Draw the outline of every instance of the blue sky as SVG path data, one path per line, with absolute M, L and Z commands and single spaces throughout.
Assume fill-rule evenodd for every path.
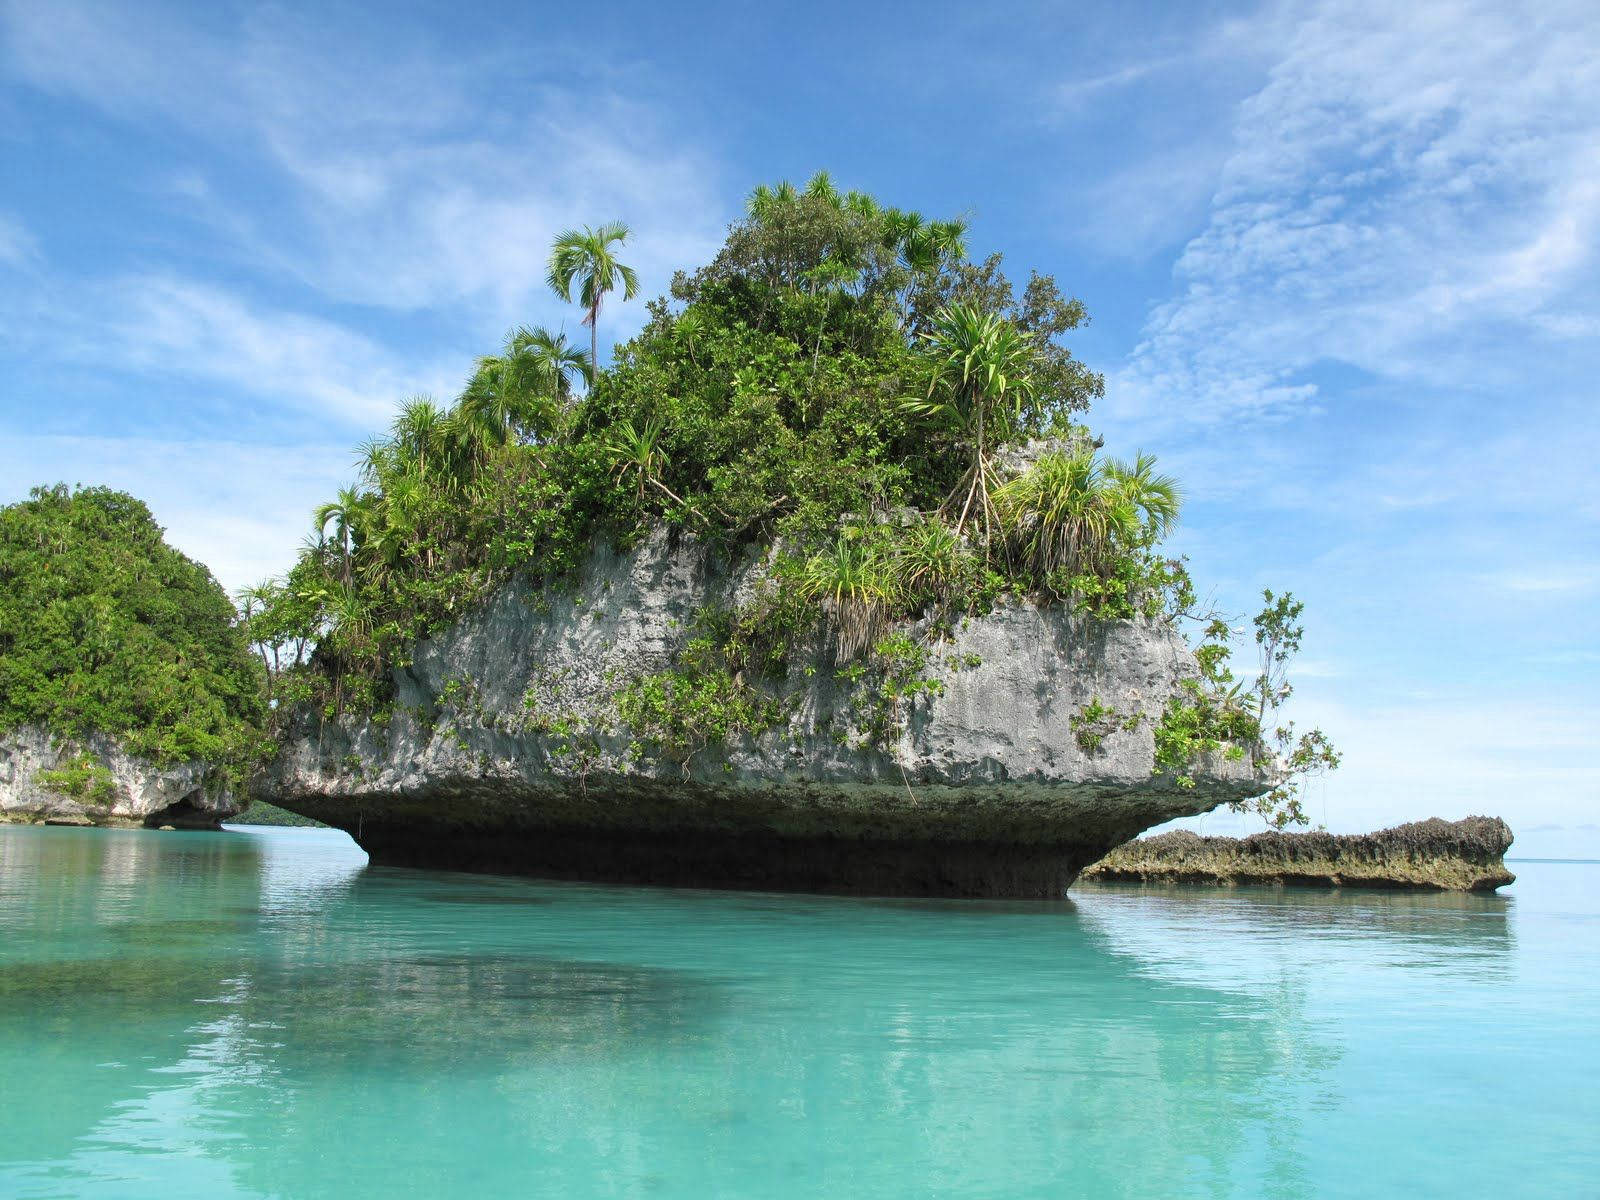
M 927 214 L 970 216 L 974 251 L 1003 250 L 1014 273 L 1051 271 L 1094 315 L 1073 348 L 1109 380 L 1092 420 L 1114 451 L 1154 450 L 1191 493 L 1177 545 L 1222 608 L 1245 616 L 1263 585 L 1306 599 L 1309 628 L 1292 716 L 1324 727 L 1346 752 L 1346 767 L 1313 790 L 1312 816 L 1339 830 L 1486 810 L 1508 816 L 1528 853 L 1600 849 L 1600 633 L 1600 421 L 1593 409 L 1600 359 L 1600 9 L 1589 2 L 1164 4 L 865 7 L 857 5 L 615 5 L 581 18 L 565 5 L 0 3 L 0 502 L 54 480 L 114 483 L 148 499 L 173 540 L 234 587 L 286 568 L 318 502 L 350 475 L 351 448 L 414 392 L 452 396 L 472 361 L 517 322 L 578 323 L 539 283 L 550 237 L 571 224 L 625 218 L 648 294 L 710 255 L 752 185 L 829 169 L 838 182 Z M 631 334 L 644 314 L 640 303 L 609 309 L 602 341 Z

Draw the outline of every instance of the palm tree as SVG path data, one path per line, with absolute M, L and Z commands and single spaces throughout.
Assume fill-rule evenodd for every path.
M 319 537 L 325 537 L 329 521 L 334 523 L 335 540 L 340 550 L 343 582 L 348 588 L 352 577 L 352 565 L 365 498 L 350 487 L 340 489 L 336 499 L 319 506 L 312 515 Z
M 580 348 L 570 344 L 564 333 L 553 333 L 544 327 L 518 327 L 508 336 L 502 357 L 511 365 L 513 383 L 527 395 L 553 398 L 565 406 L 573 399 L 572 383 L 575 377 L 581 379 L 586 387 L 592 383 L 593 359 Z
M 1131 465 L 1117 460 L 1108 461 L 1106 468 L 1107 474 L 1117 487 L 1122 501 L 1137 511 L 1152 542 L 1158 541 L 1166 535 L 1176 523 L 1183 499 L 1182 491 L 1173 476 L 1155 474 L 1156 457 L 1140 451 Z
M 924 337 L 932 354 L 932 372 L 927 396 L 906 401 L 907 409 L 944 425 L 966 444 L 970 454 L 969 466 L 945 501 L 949 507 L 962 497 L 955 531 L 960 534 L 969 515 L 982 515 L 987 540 L 992 533 L 994 470 L 992 463 L 993 450 L 1013 431 L 1023 403 L 1035 390 L 1031 372 L 1037 360 L 1037 350 L 1011 323 L 971 305 L 958 304 L 941 307 Z
M 597 320 L 604 297 L 622 283 L 624 300 L 633 299 L 640 286 L 635 271 L 615 258 L 611 246 L 625 244 L 631 230 L 624 222 L 610 222 L 596 229 L 570 230 L 563 232 L 554 242 L 548 263 L 547 283 L 562 300 L 572 303 L 574 286 L 578 291 L 578 301 L 586 311 L 583 323 L 591 328 L 592 341 L 590 359 L 591 367 L 598 362 Z
M 361 482 L 381 489 L 382 481 L 398 470 L 398 463 L 396 447 L 390 438 L 367 438 L 358 445 L 354 458 Z
M 270 699 L 280 643 L 270 639 L 261 627 L 260 617 L 277 601 L 280 590 L 275 580 L 269 578 L 255 585 L 243 587 L 235 592 L 234 597 L 248 640 L 255 645 L 263 662 L 266 691 Z M 269 660 L 269 644 L 272 652 Z
M 476 449 L 480 451 L 489 446 L 500 447 L 511 441 L 519 427 L 529 423 L 534 405 L 519 387 L 516 368 L 502 356 L 487 356 L 479 359 L 478 365 L 457 403 L 454 415 L 459 424 L 471 427 L 478 435 Z
M 504 445 L 513 440 L 543 441 L 553 433 L 573 395 L 572 382 L 574 375 L 589 381 L 592 363 L 587 353 L 568 344 L 564 334 L 552 334 L 547 329 L 522 327 L 509 332 L 501 354 L 482 358 L 458 401 L 452 420 L 476 430 L 475 450 Z

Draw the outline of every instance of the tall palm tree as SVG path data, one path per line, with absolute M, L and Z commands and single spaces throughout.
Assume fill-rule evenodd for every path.
M 554 242 L 548 263 L 547 283 L 562 300 L 572 303 L 574 287 L 586 313 L 583 323 L 592 329 L 590 364 L 598 363 L 597 321 L 604 297 L 622 283 L 624 300 L 633 299 L 640 286 L 635 271 L 617 260 L 611 247 L 624 245 L 631 231 L 624 222 L 609 222 L 596 229 L 570 230 L 563 232 Z
M 987 540 L 992 534 L 994 511 L 991 495 L 994 484 L 993 450 L 1013 431 L 1024 402 L 1036 388 L 1031 373 L 1037 361 L 1037 350 L 1013 325 L 998 316 L 965 304 L 944 306 L 934 317 L 931 329 L 924 337 L 931 355 L 932 372 L 927 396 L 906 401 L 907 409 L 943 425 L 965 443 L 970 455 L 969 467 L 945 501 L 951 506 L 962 497 L 956 532 L 961 532 L 969 515 L 982 519 Z
M 279 643 L 269 638 L 261 627 L 259 619 L 278 599 L 279 587 L 275 580 L 269 578 L 255 585 L 240 588 L 233 595 L 248 639 L 256 648 L 263 663 L 266 690 L 270 699 Z M 269 644 L 272 652 L 269 659 Z

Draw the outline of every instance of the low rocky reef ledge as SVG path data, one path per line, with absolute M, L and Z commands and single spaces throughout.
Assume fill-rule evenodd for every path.
M 1084 871 L 1081 878 L 1091 881 L 1290 885 L 1485 892 L 1513 883 L 1515 879 L 1502 860 L 1513 841 L 1512 830 L 1498 817 L 1473 816 L 1452 823 L 1436 818 L 1361 835 L 1265 832 L 1244 838 L 1204 837 L 1182 830 L 1127 843 Z

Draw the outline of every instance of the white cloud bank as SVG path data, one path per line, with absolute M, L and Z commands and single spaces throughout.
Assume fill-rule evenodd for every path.
M 1325 361 L 1347 364 L 1378 375 L 1448 386 L 1514 379 L 1511 366 L 1477 346 L 1479 332 L 1511 323 L 1553 339 L 1591 327 L 1600 304 L 1592 285 L 1600 191 L 1600 9 L 1589 3 L 1426 2 L 1400 5 L 1364 0 L 1335 0 L 1289 11 L 1296 14 L 1266 85 L 1238 107 L 1228 154 L 1204 230 L 1188 242 L 1174 269 L 1175 294 L 1152 313 L 1142 343 L 1110 387 L 1109 410 L 1122 419 L 1188 424 L 1268 418 L 1317 403 L 1318 389 L 1305 373 Z

